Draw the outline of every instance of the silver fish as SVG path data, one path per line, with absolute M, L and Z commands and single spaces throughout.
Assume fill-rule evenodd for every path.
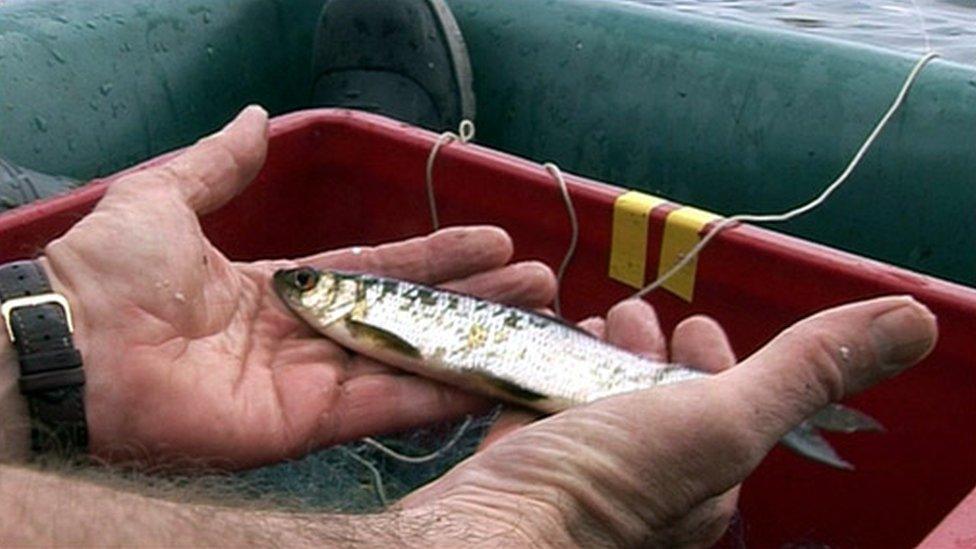
M 654 362 L 610 345 L 578 328 L 553 317 L 444 290 L 377 276 L 301 268 L 278 271 L 274 277 L 274 288 L 290 309 L 315 329 L 345 347 L 388 364 L 471 391 L 551 413 L 613 395 L 707 377 L 707 373 L 678 365 Z M 804 456 L 840 468 L 853 468 L 840 457 L 814 427 L 849 432 L 880 429 L 880 423 L 859 412 L 833 404 L 787 435 L 782 442 Z

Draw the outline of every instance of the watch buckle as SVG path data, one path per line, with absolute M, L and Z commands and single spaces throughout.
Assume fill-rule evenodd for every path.
M 15 337 L 14 332 L 11 326 L 11 315 L 14 310 L 21 308 L 49 304 L 55 304 L 61 306 L 64 312 L 69 333 L 73 333 L 73 323 L 71 309 L 67 300 L 63 295 L 54 292 L 33 296 L 27 296 L 10 299 L 0 304 L 0 314 L 3 318 L 7 331 L 11 343 L 15 342 Z

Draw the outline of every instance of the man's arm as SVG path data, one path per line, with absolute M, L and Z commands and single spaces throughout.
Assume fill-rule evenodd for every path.
M 258 509 L 224 507 L 153 497 L 81 480 L 14 466 L 0 466 L 0 546 L 43 545 L 108 546 L 240 546 L 244 544 L 294 546 L 310 545 L 373 546 L 448 546 L 490 540 L 503 544 L 522 544 L 527 541 L 520 531 L 508 526 L 445 509 L 415 508 L 368 515 L 289 513 Z

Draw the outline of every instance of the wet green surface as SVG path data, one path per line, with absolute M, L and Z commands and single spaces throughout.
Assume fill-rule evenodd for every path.
M 106 174 L 183 144 L 227 122 L 238 109 L 251 102 L 259 102 L 274 112 L 285 112 L 307 103 L 310 73 L 310 47 L 319 0 L 217 0 L 202 2 L 161 2 L 142 0 L 99 0 L 0 4 L 0 152 L 23 165 L 82 178 Z

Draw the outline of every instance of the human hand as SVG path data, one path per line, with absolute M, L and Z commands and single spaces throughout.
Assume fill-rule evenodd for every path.
M 487 448 L 429 486 L 407 497 L 401 504 L 404 514 L 438 514 L 467 525 L 467 536 L 538 546 L 700 547 L 712 545 L 724 533 L 735 510 L 739 486 L 783 435 L 816 411 L 894 375 L 922 359 L 934 345 L 938 333 L 934 316 L 923 306 L 909 298 L 883 298 L 829 310 L 796 324 L 738 366 L 723 331 L 712 321 L 699 317 L 687 320 L 675 329 L 669 359 L 718 374 L 712 377 L 604 399 L 523 427 L 530 415 L 509 415 L 486 440 Z M 615 344 L 657 360 L 668 359 L 665 341 L 651 308 L 643 302 L 629 300 L 609 311 L 605 327 L 600 321 L 588 321 L 587 327 Z
M 319 447 L 450 418 L 485 405 L 483 400 L 439 384 L 392 370 L 376 362 L 348 352 L 315 333 L 281 306 L 269 283 L 274 270 L 303 264 L 321 268 L 362 270 L 446 287 L 529 308 L 550 302 L 556 285 L 550 271 L 538 262 L 504 266 L 512 256 L 512 242 L 502 230 L 484 227 L 452 228 L 425 237 L 373 248 L 339 250 L 294 261 L 231 262 L 206 240 L 197 216 L 217 209 L 241 191 L 263 166 L 267 142 L 267 114 L 252 106 L 220 133 L 200 142 L 166 164 L 129 175 L 112 185 L 95 210 L 45 249 L 44 262 L 55 289 L 66 295 L 73 306 L 76 343 L 83 355 L 87 377 L 86 404 L 92 453 L 107 459 L 180 460 L 239 468 L 297 456 Z

